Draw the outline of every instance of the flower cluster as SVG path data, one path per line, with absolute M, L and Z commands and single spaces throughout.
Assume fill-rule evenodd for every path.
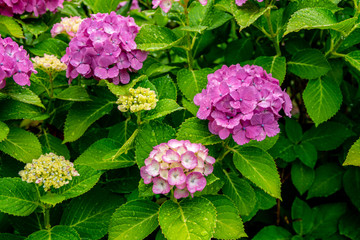
M 30 183 L 34 182 L 39 185 L 43 187 L 45 191 L 48 191 L 51 187 L 58 188 L 62 187 L 63 185 L 68 184 L 72 177 L 79 176 L 81 175 L 73 168 L 73 163 L 69 161 L 64 159 L 64 157 L 55 155 L 54 153 L 48 153 L 50 154 L 41 155 L 39 159 L 34 159 L 31 163 L 27 163 L 24 170 L 20 171 L 19 174 L 23 181 Z
M 0 0 L 0 15 L 3 15 L 11 17 L 15 14 L 23 14 L 25 11 L 29 13 L 34 13 L 35 16 L 43 15 L 48 10 L 55 13 L 58 7 L 63 8 L 63 4 L 64 0 Z
M 129 17 L 124 17 L 113 12 L 109 14 L 100 13 L 92 15 L 91 18 L 86 19 L 82 22 L 76 35 L 71 40 L 65 54 L 61 59 L 67 66 L 67 76 L 70 82 L 80 74 L 86 78 L 94 77 L 96 80 L 105 79 L 116 84 L 126 84 L 130 81 L 130 77 L 128 71 L 132 72 L 141 69 L 144 61 L 147 57 L 147 53 L 136 49 L 137 46 L 134 40 L 140 28 L 135 23 L 133 18 Z
M 154 147 L 149 156 L 145 161 L 145 166 L 141 167 L 140 172 L 145 184 L 153 183 L 153 192 L 156 194 L 167 194 L 172 188 L 176 186 L 174 193 L 174 197 L 178 199 L 188 197 L 189 191 L 192 196 L 197 191 L 202 191 L 206 185 L 206 181 L 205 177 L 213 172 L 213 164 L 215 163 L 215 159 L 208 155 L 208 149 L 201 144 L 196 144 L 186 140 L 177 140 L 173 139 L 165 143 L 160 144 Z
M 171 9 L 173 0 L 152 0 L 153 9 L 157 8 L 159 5 L 161 9 L 166 13 Z M 199 0 L 199 1 L 202 5 L 206 5 L 207 4 L 207 0 Z M 174 1 L 178 2 L 181 0 L 175 0 Z
M 138 112 L 142 110 L 150 110 L 155 108 L 158 100 L 156 97 L 156 95 L 155 91 L 151 90 L 148 88 L 146 88 L 139 87 L 135 89 L 131 88 L 129 90 L 130 96 L 121 95 L 116 103 L 119 104 L 118 109 L 123 112 L 126 112 L 130 110 L 132 112 Z
M 59 60 L 56 56 L 44 54 L 44 57 L 41 57 L 37 56 L 34 58 L 32 58 L 34 65 L 35 68 L 39 68 L 48 73 L 49 74 L 57 72 L 64 71 L 67 69 L 67 66 Z
M 235 142 L 242 145 L 252 140 L 263 141 L 267 136 L 271 137 L 277 135 L 280 131 L 277 121 L 280 117 L 279 112 L 282 108 L 287 116 L 291 116 L 292 103 L 288 94 L 279 87 L 279 81 L 266 72 L 262 67 L 253 65 L 247 65 L 242 67 L 238 64 L 229 67 L 225 66 L 211 74 L 208 75 L 208 87 L 194 97 L 194 103 L 201 107 L 197 113 L 197 118 L 209 120 L 209 129 L 211 133 L 219 135 L 221 139 L 226 139 L 231 133 Z
M 140 11 L 141 10 L 137 0 L 133 0 L 131 6 L 130 5 L 130 10 L 136 10 Z M 126 5 L 128 1 L 124 1 L 120 2 L 116 10 L 117 11 Z
M 5 87 L 6 83 L 6 78 L 13 77 L 13 80 L 18 84 L 22 86 L 26 85 L 30 85 L 30 81 L 29 78 L 32 73 L 38 73 L 34 69 L 32 62 L 30 61 L 28 53 L 23 48 L 23 46 L 20 46 L 9 37 L 2 39 L 0 34 L 0 89 Z
M 60 23 L 58 23 L 54 24 L 51 30 L 51 36 L 54 37 L 57 35 L 62 33 L 68 35 L 70 39 L 74 37 L 75 37 L 76 34 L 83 19 L 80 19 L 82 18 L 75 16 L 77 17 L 67 17 L 61 18 L 61 19 Z

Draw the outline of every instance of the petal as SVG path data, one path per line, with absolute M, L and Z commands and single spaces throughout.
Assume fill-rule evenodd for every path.
M 170 190 L 170 186 L 167 181 L 159 177 L 157 177 L 153 179 L 153 187 L 152 189 L 155 194 L 167 194 Z
M 162 156 L 162 160 L 168 163 L 177 162 L 180 160 L 180 155 L 178 153 L 171 149 L 170 149 L 168 150 L 167 150 L 165 154 Z
M 81 75 L 85 75 L 89 73 L 90 71 L 90 65 L 88 64 L 80 64 L 76 69 L 78 73 L 83 74 Z
M 176 168 L 173 168 L 169 170 L 168 179 L 168 183 L 171 185 L 180 185 L 184 183 L 185 183 L 186 179 L 186 175 L 184 173 L 182 168 L 180 167 Z
M 145 169 L 147 168 L 144 166 L 142 168 L 141 166 L 140 173 L 141 177 L 144 179 L 144 183 L 147 184 L 151 183 L 152 181 L 152 177 L 148 174 L 147 173 Z
M 182 189 L 176 188 L 174 192 L 174 196 L 176 199 L 185 198 L 189 196 L 189 191 L 186 189 Z
M 108 77 L 108 73 L 106 69 L 102 67 L 96 67 L 94 73 L 95 76 L 101 79 L 107 79 Z
M 23 73 L 17 73 L 13 76 L 13 80 L 18 84 L 22 86 L 26 85 L 30 86 L 30 82 L 29 77 L 27 74 Z
M 193 169 L 197 166 L 198 162 L 197 158 L 194 153 L 190 151 L 186 151 L 185 153 L 181 155 L 181 163 L 185 168 L 189 169 Z

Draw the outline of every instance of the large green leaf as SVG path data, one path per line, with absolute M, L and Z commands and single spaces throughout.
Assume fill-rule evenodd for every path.
M 345 162 L 344 161 L 343 165 L 352 165 L 360 167 L 360 137 L 351 147 L 347 155 Z
M 0 34 L 5 35 L 9 34 L 10 35 L 17 38 L 24 38 L 23 32 L 20 26 L 15 20 L 14 18 L 9 17 L 1 15 L 0 16 Z
M 353 212 L 351 213 L 346 214 L 340 219 L 339 226 L 339 233 L 349 238 L 350 239 L 359 239 L 360 237 L 360 230 L 359 226 L 360 224 L 360 216 L 356 213 L 358 212 Z
M 175 130 L 171 127 L 165 124 L 153 121 L 152 123 L 142 125 L 140 129 L 139 133 L 135 140 L 136 146 L 136 160 L 139 167 L 145 166 L 144 160 L 148 158 L 150 153 L 153 149 L 153 147 L 161 143 L 166 142 L 174 138 L 175 138 Z
M 34 48 L 30 48 L 29 51 L 35 55 L 42 56 L 45 54 L 54 55 L 60 58 L 65 54 L 65 51 L 68 46 L 68 44 L 58 39 L 53 38 L 49 38 L 45 40 L 40 42 L 41 43 L 36 44 Z
M 175 100 L 169 99 L 163 99 L 159 101 L 158 101 L 155 108 L 152 110 L 148 111 L 144 118 L 142 119 L 147 120 L 153 120 L 167 115 L 173 112 L 183 109 L 183 108 L 178 105 Z
M 296 232 L 300 235 L 304 235 L 310 232 L 314 224 L 314 215 L 311 208 L 307 205 L 307 203 L 303 201 L 298 198 L 295 198 L 291 210 L 291 215 L 293 222 L 293 227 Z
M 157 78 L 151 81 L 153 83 L 157 90 L 157 97 L 159 100 L 164 99 L 171 99 L 176 100 L 177 98 L 177 91 L 176 86 L 172 80 L 169 75 L 165 75 L 167 76 Z
M 308 142 L 303 142 L 299 144 L 294 146 L 294 149 L 297 156 L 301 161 L 302 163 L 311 168 L 314 168 L 316 164 L 318 156 L 317 151 L 313 144 L 312 144 Z
M 116 140 L 120 145 L 121 146 L 132 136 L 133 132 L 137 129 L 137 125 L 131 121 L 122 121 L 115 125 L 111 127 L 110 126 L 108 137 L 109 138 Z
M 126 154 L 122 154 L 117 157 L 113 159 L 106 158 L 106 156 L 109 152 L 113 150 L 117 150 L 121 145 L 117 142 L 108 138 L 104 138 L 97 141 L 93 144 L 74 161 L 78 165 L 82 165 L 89 166 L 97 170 L 102 170 L 122 168 L 131 166 L 135 164 L 134 157 L 132 153 Z
M 154 51 L 168 49 L 178 44 L 179 42 L 182 38 L 178 39 L 176 35 L 170 29 L 163 27 L 155 25 L 144 25 L 139 32 L 136 37 L 135 40 L 137 44 L 137 48 L 141 50 L 148 51 Z
M 195 95 L 205 89 L 208 82 L 207 77 L 208 74 L 213 73 L 213 70 L 208 68 L 203 68 L 205 69 L 197 70 L 192 70 L 184 69 L 180 70 L 177 74 L 177 80 L 179 88 L 184 95 L 188 100 L 192 102 Z
M 221 239 L 236 239 L 244 237 L 247 237 L 247 234 L 245 233 L 243 224 L 239 214 L 238 210 L 234 204 L 228 197 L 219 195 L 213 195 L 211 196 L 204 196 L 215 206 L 217 213 L 216 225 L 215 229 L 214 238 Z
M 71 86 L 60 92 L 61 93 L 56 94 L 55 98 L 63 100 L 72 101 L 81 101 L 79 102 L 86 101 L 91 101 L 87 92 L 84 87 L 78 86 Z
M 42 120 L 46 120 L 49 116 L 49 115 L 43 112 L 41 108 L 36 106 L 27 104 L 19 101 L 17 101 L 10 99 L 5 99 L 7 100 L 3 100 L 1 105 L 0 106 L 0 120 L 21 119 Z
M 16 159 L 25 163 L 29 163 L 34 159 L 38 159 L 42 153 L 41 145 L 35 135 L 31 133 L 19 128 L 11 127 L 8 135 L 6 139 L 0 142 L 0 150 L 8 154 Z
M 64 137 L 64 143 L 74 141 L 81 137 L 85 132 L 89 126 L 97 120 L 111 111 L 113 107 L 113 103 L 109 102 L 102 101 L 99 99 L 97 99 L 92 102 L 80 103 L 75 103 L 71 108 L 67 116 L 65 124 Z
M 322 165 L 315 170 L 315 179 L 312 185 L 309 190 L 307 198 L 308 199 L 315 197 L 326 197 L 338 191 L 342 186 L 342 181 L 343 171 L 341 167 L 334 163 L 330 163 Z
M 70 158 L 70 153 L 66 145 L 61 143 L 63 142 L 58 138 L 50 134 L 46 133 L 43 133 L 45 134 L 41 136 L 40 135 L 39 140 L 42 145 L 43 149 L 43 153 L 48 153 L 52 152 L 58 155 L 59 155 L 66 157 L 64 158 L 69 160 Z
M 265 56 L 261 56 L 261 57 L 256 58 L 253 65 L 257 65 L 262 66 L 267 73 L 271 73 L 273 77 L 279 80 L 279 84 L 281 85 L 285 78 L 286 70 L 286 61 L 285 57 L 276 56 L 270 57 Z
M 256 203 L 256 198 L 254 190 L 249 183 L 245 180 L 240 178 L 236 175 L 232 173 L 228 173 L 224 171 L 223 179 L 225 183 L 222 190 L 224 194 L 228 196 L 229 198 L 233 200 L 238 210 L 240 215 L 244 216 L 249 215 L 254 208 Z
M 353 133 L 343 125 L 339 123 L 331 122 L 327 122 L 322 124 L 317 127 L 313 127 L 304 134 L 302 142 L 306 142 L 310 143 L 314 145 L 318 151 L 327 151 L 335 149 L 338 147 Z
M 64 198 L 68 199 L 73 198 L 81 195 L 90 190 L 98 181 L 102 173 L 90 167 L 86 166 L 79 166 L 75 165 L 75 169 L 79 172 L 80 176 L 73 177 L 69 184 L 67 184 L 60 188 L 55 191 L 54 192 L 66 197 Z
M 221 139 L 216 135 L 210 133 L 208 129 L 208 125 L 206 122 L 199 119 L 195 117 L 187 119 L 186 120 L 186 121 L 182 123 L 177 133 L 177 139 L 180 140 L 188 140 L 194 143 L 200 143 L 204 145 L 210 145 L 218 143 L 222 142 L 221 141 Z
M 109 240 L 120 240 L 124 239 L 141 240 L 148 236 L 151 233 L 158 227 L 158 219 L 159 205 L 153 202 L 146 200 L 135 200 L 126 203 L 117 209 L 113 215 L 110 222 L 109 229 Z
M 109 13 L 116 10 L 118 6 L 118 5 L 121 0 L 109 0 L 105 1 L 99 0 L 84 0 L 84 3 L 95 13 Z
M 118 207 L 123 203 L 123 199 L 118 195 L 116 195 L 102 189 L 97 189 L 90 192 L 72 200 L 67 207 L 64 212 L 62 216 L 60 224 L 63 225 L 67 225 L 75 229 L 79 234 L 82 239 L 94 239 L 94 240 L 102 238 L 107 232 L 108 225 L 111 217 L 117 207 Z
M 15 100 L 29 104 L 30 104 L 41 107 L 45 109 L 45 107 L 42 103 L 39 97 L 33 92 L 30 89 L 19 86 L 21 85 L 13 84 L 8 84 L 2 91 L 2 93 L 4 93 L 8 95 L 10 97 Z
M 315 173 L 314 169 L 311 168 L 306 166 L 300 162 L 296 162 L 292 164 L 291 171 L 291 178 L 294 185 L 301 195 L 303 194 L 310 188 L 314 181 L 315 177 Z
M 270 154 L 263 150 L 259 148 L 253 147 L 238 147 L 233 150 L 234 155 L 233 160 L 236 167 L 241 173 L 244 176 L 254 183 L 259 187 L 272 196 L 281 199 L 280 186 L 281 186 L 279 173 L 278 172 L 274 161 Z
M 332 117 L 340 108 L 342 101 L 342 94 L 339 85 L 331 78 L 321 78 L 309 81 L 303 93 L 303 97 L 306 108 L 308 113 L 317 127 L 321 123 L 326 121 Z
M 346 193 L 350 199 L 353 204 L 360 210 L 360 195 L 356 193 L 360 192 L 360 169 L 357 167 L 350 167 L 345 173 L 343 177 L 343 181 L 344 189 Z
M 0 178 L 0 211 L 17 216 L 27 216 L 31 214 L 39 205 L 39 196 L 35 187 L 34 184 L 30 183 L 23 182 L 20 178 Z
M 297 143 L 301 141 L 303 133 L 302 130 L 301 125 L 295 120 L 291 118 L 285 118 L 285 129 L 287 137 L 294 143 Z
M 8 135 L 10 130 L 8 126 L 3 122 L 0 122 L 0 142 L 4 140 Z
M 66 226 L 58 225 L 50 229 L 46 229 L 35 232 L 30 235 L 25 239 L 28 240 L 80 240 L 80 237 L 76 230 L 68 226 Z
M 189 239 L 196 240 L 210 239 L 212 238 L 216 222 L 216 210 L 213 204 L 208 200 L 204 198 L 195 198 L 191 199 L 187 199 L 183 200 L 179 203 L 171 200 L 166 201 L 160 208 L 159 215 L 159 221 L 161 229 L 165 236 L 169 240 L 185 240 Z
M 297 156 L 295 152 L 295 145 L 288 139 L 282 135 L 280 135 L 279 138 L 275 144 L 270 150 L 269 148 L 269 153 L 275 158 L 280 158 L 287 162 L 291 162 L 295 160 Z
M 270 240 L 268 239 L 275 240 L 290 240 L 292 236 L 292 234 L 285 229 L 281 227 L 273 225 L 271 225 L 265 227 L 258 232 L 252 240 Z
M 250 38 L 240 38 L 242 39 L 237 39 L 228 43 L 224 53 L 225 61 L 226 64 L 229 65 L 233 64 L 237 64 L 240 62 L 251 59 L 254 49 L 253 44 Z M 266 69 L 267 71 L 270 69 Z M 267 58 L 269 57 L 264 57 Z
M 315 79 L 320 77 L 324 75 L 331 69 L 330 65 L 323 54 L 319 50 L 315 49 L 304 49 L 299 51 L 292 57 L 291 61 L 287 62 L 288 67 L 289 71 L 304 79 Z

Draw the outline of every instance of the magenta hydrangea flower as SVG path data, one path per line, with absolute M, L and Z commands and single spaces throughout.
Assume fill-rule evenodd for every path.
M 280 131 L 277 120 L 282 116 L 278 113 L 282 108 L 288 117 L 291 117 L 292 104 L 289 95 L 279 87 L 279 81 L 266 72 L 262 67 L 253 65 L 247 65 L 242 67 L 238 64 L 229 67 L 225 66 L 211 74 L 208 75 L 208 87 L 194 97 L 194 103 L 200 107 L 197 113 L 198 119 L 205 119 L 209 120 L 209 129 L 211 133 L 218 135 L 222 139 L 226 139 L 231 133 L 235 142 L 241 145 L 245 144 L 252 140 L 263 141 L 267 136 L 271 137 L 277 135 Z
M 172 6 L 173 0 L 152 0 L 153 9 L 154 9 L 160 6 L 161 9 L 166 13 L 170 10 Z M 199 0 L 199 1 L 202 5 L 206 5 L 207 4 L 207 0 Z M 174 1 L 178 2 L 181 0 L 175 0 Z
M 132 3 L 130 7 L 130 10 L 136 10 L 140 11 L 141 10 L 137 0 L 132 0 Z M 120 2 L 116 10 L 117 11 L 126 5 L 128 1 L 124 1 Z
M 134 40 L 140 28 L 135 23 L 133 18 L 129 17 L 124 17 L 113 12 L 109 14 L 99 13 L 93 15 L 89 18 L 82 21 L 76 34 L 71 40 L 65 54 L 61 59 L 67 66 L 67 70 L 66 74 L 69 79 L 69 83 L 80 74 L 86 78 L 94 78 L 98 80 L 105 79 L 116 84 L 127 84 L 130 80 L 129 72 L 134 72 L 142 68 L 143 63 L 147 57 L 147 53 L 136 49 L 137 46 Z
M 11 17 L 15 14 L 23 14 L 24 12 L 33 13 L 36 17 L 40 15 L 43 15 L 48 10 L 55 13 L 58 7 L 63 8 L 63 4 L 64 0 L 0 0 L 0 15 L 3 15 Z
M 18 84 L 22 86 L 26 85 L 30 86 L 30 79 L 31 73 L 38 73 L 34 69 L 33 64 L 30 60 L 27 52 L 23 48 L 23 46 L 20 46 L 9 37 L 2 39 L 0 34 L 0 89 L 5 87 L 6 83 L 6 78 L 13 77 L 13 80 Z
M 202 191 L 206 185 L 206 180 L 204 176 L 210 175 L 213 171 L 213 165 L 216 159 L 208 155 L 208 149 L 201 144 L 192 143 L 187 140 L 177 140 L 173 139 L 165 143 L 160 144 L 154 147 L 149 156 L 145 161 L 145 166 L 141 167 L 140 174 L 143 179 L 145 184 L 153 183 L 153 192 L 156 194 L 168 194 L 174 187 L 174 197 L 178 199 L 187 197 L 190 193 L 192 195 L 197 191 Z

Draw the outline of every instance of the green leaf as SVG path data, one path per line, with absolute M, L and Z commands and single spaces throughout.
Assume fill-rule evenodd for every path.
M 207 68 L 203 68 L 205 69 L 197 70 L 193 70 L 183 69 L 177 72 L 177 80 L 179 88 L 184 95 L 188 100 L 192 102 L 195 95 L 205 89 L 208 81 L 207 79 L 207 75 L 214 72 L 212 71 L 214 70 Z
M 109 0 L 105 1 L 99 0 L 84 0 L 84 3 L 95 13 L 109 13 L 113 11 L 116 11 L 118 5 L 120 1 L 121 0 Z
M 109 239 L 112 240 L 128 239 L 137 240 L 142 240 L 155 230 L 158 226 L 158 222 L 157 217 L 158 217 L 159 205 L 153 202 L 146 200 L 135 200 L 126 203 L 117 209 L 113 215 L 110 222 L 109 229 Z
M 276 205 L 276 199 L 271 196 L 263 191 L 263 190 L 257 187 L 254 188 L 255 192 L 257 201 L 256 202 L 256 208 L 263 210 L 266 210 L 271 208 Z
M 300 162 L 296 162 L 292 164 L 291 169 L 291 178 L 294 185 L 301 195 L 302 195 L 310 188 L 314 181 L 315 177 L 315 173 L 314 169 L 311 168 L 306 166 Z
M 24 29 L 25 32 L 29 32 L 37 37 L 40 34 L 45 32 L 50 28 L 40 19 L 32 19 L 31 22 L 26 22 L 26 23 L 22 21 L 17 19 L 17 21 L 21 24 Z
M 143 179 L 142 178 L 139 182 L 138 187 L 139 197 L 145 198 L 147 197 L 151 197 L 155 195 L 152 190 L 152 184 L 145 184 Z
M 342 102 L 342 94 L 339 85 L 331 78 L 326 78 L 322 79 L 320 78 L 318 79 L 309 81 L 303 93 L 303 97 L 304 101 L 307 111 L 311 118 L 315 123 L 317 127 L 319 124 L 328 120 L 339 110 Z
M 109 102 L 102 101 L 99 99 L 97 99 L 92 102 L 80 103 L 75 103 L 71 108 L 67 116 L 65 124 L 64 139 L 64 143 L 68 142 L 72 142 L 76 140 L 82 136 L 90 125 L 103 116 L 107 114 L 111 111 L 113 107 L 113 103 Z
M 314 145 L 318 151 L 327 151 L 335 149 L 341 145 L 352 133 L 343 125 L 338 123 L 332 122 L 327 122 L 322 124 L 317 127 L 313 127 L 304 134 L 302 143 L 308 142 Z
M 81 195 L 90 190 L 98 181 L 102 173 L 90 167 L 86 166 L 79 166 L 75 165 L 75 169 L 79 172 L 80 176 L 73 177 L 73 178 L 69 183 L 58 189 L 53 192 L 64 196 L 67 200 L 68 199 L 76 197 Z
M 35 187 L 34 184 L 31 184 L 24 182 L 19 178 L 0 178 L 0 211 L 17 216 L 27 216 L 31 214 L 39 205 L 39 196 Z
M 154 77 L 165 73 L 169 73 L 172 70 L 177 68 L 179 67 L 173 66 L 165 65 L 161 63 L 157 60 L 153 58 L 148 56 L 146 60 L 144 61 L 142 69 L 138 70 L 140 74 L 144 74 L 149 77 Z
M 46 133 L 43 133 L 45 134 L 41 136 L 40 135 L 39 140 L 42 145 L 43 149 L 43 153 L 48 153 L 52 152 L 58 155 L 59 155 L 66 157 L 64 158 L 69 160 L 70 158 L 70 153 L 66 145 L 61 143 L 63 142 L 58 138 L 50 134 Z
M 1 15 L 0 16 L 0 34 L 5 35 L 10 35 L 17 38 L 24 38 L 23 32 L 20 26 L 15 20 L 14 18 Z
M 275 144 L 269 151 L 270 154 L 275 158 L 280 158 L 287 162 L 291 162 L 295 160 L 296 159 L 296 155 L 294 147 L 296 146 L 288 139 L 281 135 L 280 135 L 278 140 Z
M 163 99 L 159 101 L 158 101 L 155 108 L 152 110 L 148 111 L 143 120 L 153 120 L 167 115 L 173 112 L 183 109 L 182 107 L 177 104 L 175 100 L 169 99 Z
M 349 238 L 355 240 L 360 238 L 360 231 L 359 227 L 360 223 L 360 218 L 358 214 L 354 212 L 346 214 L 340 219 L 339 226 L 339 233 L 342 235 L 344 235 Z
M 117 151 L 119 147 L 119 143 L 113 140 L 108 138 L 104 138 L 97 141 L 93 144 L 86 150 L 75 160 L 75 164 L 79 165 L 83 165 L 91 167 L 97 170 L 104 170 L 122 168 L 131 166 L 135 164 L 134 157 L 132 153 L 126 154 L 122 154 L 114 159 L 110 159 L 106 158 L 107 154 L 113 150 Z
M 343 164 L 344 166 L 349 165 L 360 166 L 360 137 L 351 147 L 347 155 L 345 162 Z
M 141 50 L 148 51 L 152 51 L 163 50 L 168 49 L 178 44 L 182 39 L 182 38 L 178 39 L 176 35 L 169 29 L 164 27 L 153 25 L 145 25 L 141 27 L 141 28 L 135 39 L 135 41 L 137 44 L 137 48 Z
M 281 186 L 279 173 L 278 172 L 274 161 L 270 154 L 263 150 L 259 148 L 253 147 L 236 147 L 238 148 L 232 149 L 234 154 L 233 159 L 234 163 L 236 167 L 241 173 L 241 174 L 247 178 L 273 197 L 281 199 L 280 186 Z
M 0 106 L 0 120 L 21 119 L 42 120 L 46 119 L 50 116 L 47 114 L 42 112 L 42 110 L 38 107 L 20 102 L 18 101 L 8 99 L 1 102 L 3 103 Z
M 211 239 L 216 223 L 216 211 L 214 205 L 208 200 L 204 198 L 195 198 L 191 199 L 187 199 L 183 200 L 179 203 L 171 200 L 166 201 L 160 208 L 159 215 L 159 221 L 162 232 L 168 240 L 181 240 L 192 239 L 194 240 Z
M 195 32 L 200 34 L 205 30 L 207 29 L 207 26 L 192 26 L 194 27 L 188 26 L 184 26 L 177 28 L 183 31 L 190 32 Z
M 323 54 L 319 50 L 315 49 L 304 49 L 297 52 L 287 64 L 288 66 L 288 70 L 298 76 L 304 79 L 313 79 L 318 78 L 324 75 L 331 69 L 330 65 Z
M 255 147 L 260 148 L 266 151 L 272 148 L 276 143 L 279 138 L 280 135 L 279 134 L 273 137 L 267 137 L 262 141 L 250 140 L 250 142 L 246 144 L 247 147 L 251 146 Z
M 342 185 L 342 181 L 343 171 L 341 167 L 334 163 L 328 163 L 318 167 L 315 171 L 315 179 L 308 193 L 307 198 L 308 199 L 315 197 L 326 197 L 336 192 L 341 189 Z
M 130 121 L 123 121 L 119 123 L 111 127 L 110 126 L 108 137 L 115 140 L 120 143 L 118 144 L 121 146 L 132 136 L 133 132 L 137 129 L 137 125 L 134 123 Z
M 241 218 L 239 217 L 239 213 L 236 207 L 232 201 L 227 197 L 222 195 L 214 196 L 205 196 L 215 207 L 217 212 L 217 216 L 216 223 L 215 232 L 213 237 L 219 239 L 236 239 L 244 237 L 247 237 L 247 234 L 245 233 L 243 224 Z
M 350 167 L 345 173 L 343 179 L 343 183 L 345 192 L 348 196 L 355 207 L 356 206 L 360 211 L 360 196 L 358 193 L 360 190 L 360 169 L 356 167 Z
M 123 203 L 123 199 L 118 195 L 116 195 L 102 189 L 97 189 L 72 200 L 65 210 L 62 216 L 60 224 L 69 226 L 75 229 L 79 234 L 82 239 L 92 239 L 94 240 L 102 238 L 108 231 L 107 229 L 112 215 L 117 207 L 118 207 Z
M 228 65 L 237 64 L 246 60 L 250 59 L 253 53 L 253 44 L 250 38 L 242 38 L 240 39 L 234 40 L 227 44 L 224 55 L 225 59 L 225 63 Z
M 285 57 L 276 56 L 270 57 L 265 56 L 261 56 L 261 57 L 256 58 L 254 62 L 254 65 L 262 66 L 267 73 L 271 73 L 273 77 L 279 80 L 279 84 L 281 85 L 285 78 L 286 70 L 286 61 Z
M 87 92 L 83 87 L 79 86 L 70 86 L 62 91 L 58 94 L 56 94 L 55 98 L 63 100 L 72 101 L 81 101 L 79 102 L 86 101 L 91 101 Z
M 0 123 L 0 142 L 4 140 L 8 135 L 10 130 L 8 126 L 5 123 L 1 122 Z
M 300 235 L 304 235 L 310 232 L 314 224 L 314 217 L 313 213 L 311 209 L 307 204 L 307 203 L 299 199 L 300 198 L 295 198 L 291 210 L 291 215 L 293 223 L 293 227 L 296 233 Z
M 26 240 L 80 240 L 80 237 L 76 230 L 72 228 L 67 226 L 58 225 L 50 229 L 42 230 L 33 233 L 26 238 Z
M 8 154 L 14 158 L 25 163 L 30 163 L 34 159 L 39 158 L 42 153 L 41 146 L 38 140 L 35 135 L 31 133 L 19 128 L 11 127 L 8 135 L 6 139 L 0 142 L 0 150 Z
M 199 107 L 195 105 L 192 101 L 187 100 L 186 98 L 182 98 L 181 101 L 182 104 L 184 108 L 190 112 L 193 116 L 196 116 L 199 109 Z
M 287 137 L 294 143 L 297 143 L 301 141 L 303 135 L 301 126 L 296 120 L 289 118 L 285 118 L 285 129 Z
M 2 91 L 2 93 L 4 93 L 13 99 L 18 101 L 44 108 L 45 110 L 45 106 L 42 103 L 39 97 L 33 92 L 29 89 L 16 84 L 8 84 Z
M 65 196 L 52 193 L 49 191 L 44 195 L 40 197 L 40 201 L 43 203 L 48 204 L 54 206 L 59 203 L 60 203 L 65 200 Z
M 186 121 L 182 123 L 177 133 L 177 139 L 180 140 L 188 140 L 194 143 L 200 143 L 204 145 L 211 145 L 219 143 L 222 141 L 217 135 L 211 134 L 208 128 L 208 124 L 206 122 L 195 117 L 191 118 L 186 119 Z
M 292 236 L 287 230 L 281 227 L 273 225 L 271 225 L 265 227 L 258 232 L 252 240 L 270 240 L 268 239 L 275 240 L 290 240 Z
M 194 193 L 194 196 L 199 196 L 208 195 L 216 195 L 222 187 L 223 187 L 224 183 L 221 179 L 217 177 L 213 174 L 209 174 L 211 175 L 206 176 L 206 184 L 205 188 L 201 191 L 198 191 Z
M 19 235 L 7 233 L 0 233 L 0 240 L 23 240 L 26 238 L 24 237 Z
M 40 42 L 41 43 L 36 44 L 34 48 L 30 48 L 29 51 L 35 55 L 39 56 L 43 56 L 45 54 L 54 55 L 60 58 L 65 54 L 65 51 L 68 46 L 68 44 L 58 39 L 53 38 L 49 38 L 45 40 Z
M 224 175 L 223 179 L 225 183 L 222 190 L 224 194 L 228 196 L 229 198 L 233 200 L 238 210 L 240 215 L 244 216 L 249 215 L 254 208 L 256 203 L 256 198 L 254 190 L 248 182 L 243 179 L 239 178 L 238 176 L 233 173 L 227 173 L 224 169 Z
M 101 80 L 104 81 L 110 91 L 116 96 L 125 95 L 129 93 L 129 89 L 134 87 L 136 83 L 140 82 L 144 80 L 147 80 L 147 76 L 145 75 L 141 75 L 141 76 L 135 79 L 132 79 L 131 82 L 125 85 L 116 85 L 105 80 Z
M 176 100 L 177 98 L 177 91 L 175 83 L 172 80 L 169 75 L 165 75 L 167 76 L 157 78 L 151 81 L 153 83 L 157 90 L 158 96 L 157 94 L 157 98 L 160 100 L 165 99 L 171 99 Z
M 166 142 L 174 138 L 175 138 L 175 130 L 171 127 L 165 124 L 158 122 L 152 122 L 148 123 L 141 126 L 139 133 L 135 141 L 136 145 L 136 160 L 139 168 L 145 165 L 144 160 L 148 158 L 150 153 L 153 149 L 153 147 L 161 143 Z
M 315 147 L 311 143 L 307 142 L 304 142 L 294 146 L 295 152 L 296 153 L 298 158 L 300 159 L 302 163 L 311 168 L 314 168 L 316 164 L 317 160 L 317 151 Z

